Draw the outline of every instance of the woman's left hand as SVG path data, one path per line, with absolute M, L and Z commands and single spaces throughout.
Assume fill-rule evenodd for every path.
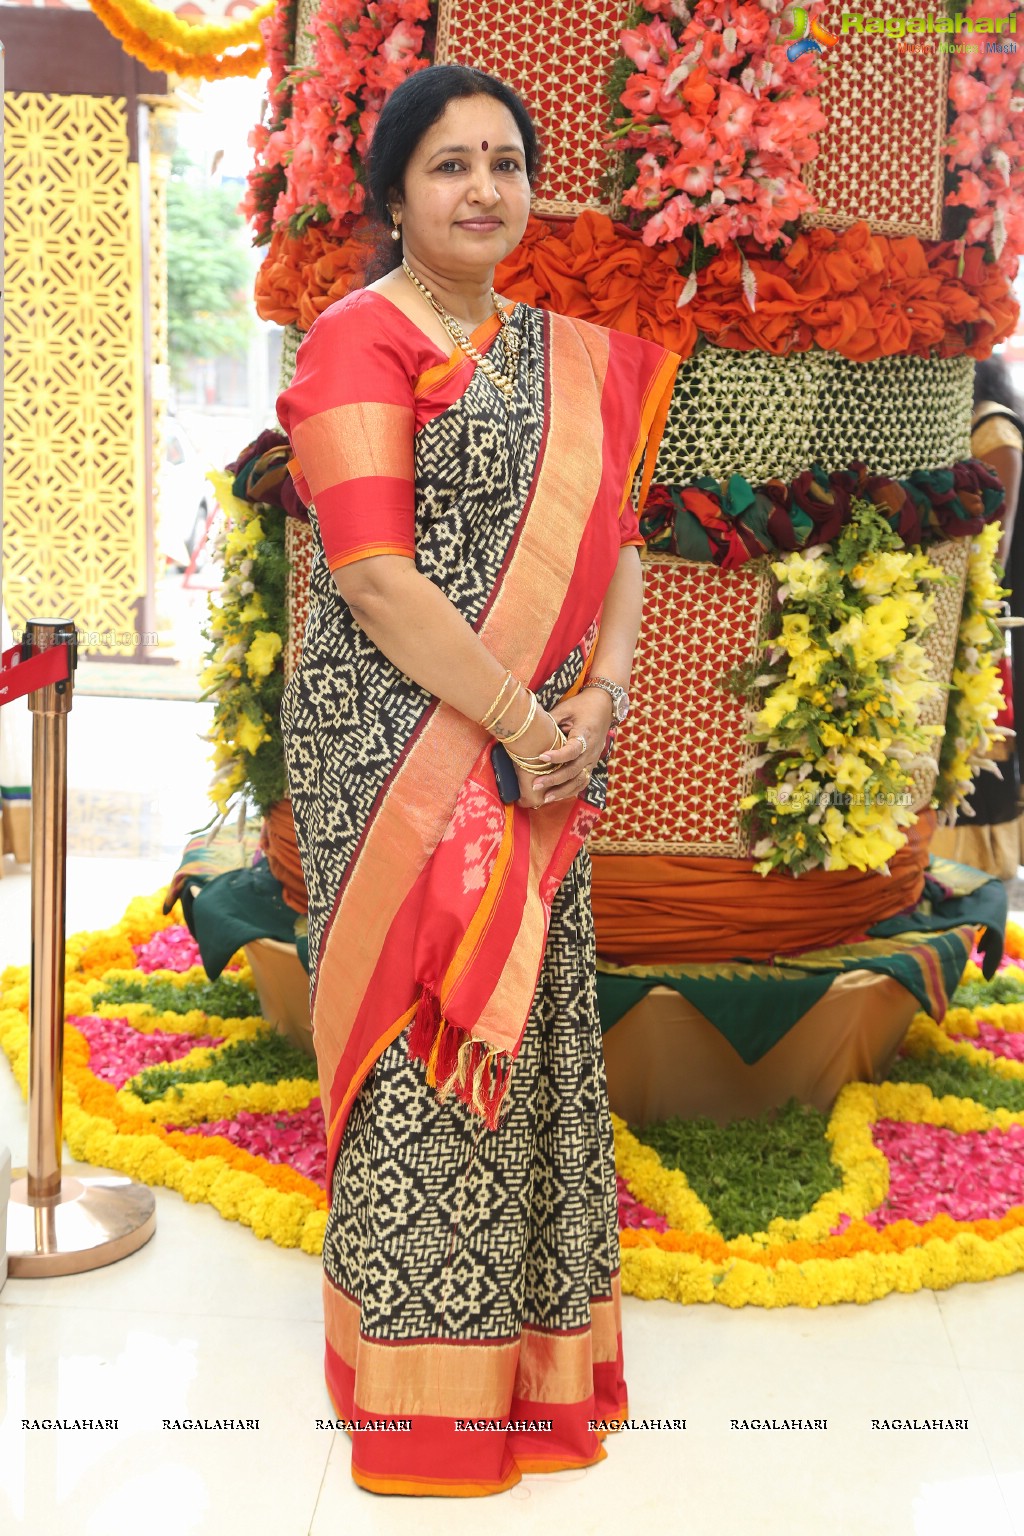
M 541 755 L 557 766 L 553 772 L 539 781 L 544 787 L 544 804 L 578 797 L 584 793 L 593 770 L 603 753 L 612 722 L 612 702 L 607 692 L 597 687 L 583 690 L 556 705 L 551 714 L 568 739 L 565 746 Z

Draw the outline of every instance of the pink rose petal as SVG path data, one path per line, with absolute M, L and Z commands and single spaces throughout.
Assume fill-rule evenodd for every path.
M 138 969 L 147 974 L 157 970 L 168 970 L 182 973 L 201 963 L 200 949 L 185 925 L 175 925 L 159 931 L 147 942 L 134 946 Z
M 631 1228 L 646 1228 L 661 1231 L 669 1230 L 667 1219 L 639 1201 L 633 1196 L 622 1176 L 617 1174 L 618 1206 L 618 1220 L 620 1229 Z
M 119 1088 L 139 1072 L 150 1066 L 177 1061 L 196 1048 L 221 1045 L 224 1037 L 205 1036 L 159 1031 L 144 1033 L 136 1030 L 127 1019 L 95 1016 L 69 1016 L 69 1020 L 85 1037 L 89 1045 L 89 1068 L 96 1077 Z
M 1002 1218 L 1012 1207 L 1024 1203 L 1024 1125 L 978 1132 L 957 1132 L 941 1127 L 880 1120 L 873 1127 L 873 1140 L 890 1162 L 890 1191 L 882 1205 L 864 1219 L 878 1230 L 903 1218 L 921 1225 L 941 1214 L 963 1221 Z
M 949 1038 L 976 1047 L 983 1048 L 1004 1059 L 1024 1062 L 1024 1031 L 1014 1031 L 1002 1029 L 997 1025 L 985 1020 L 976 1020 L 977 1036 L 950 1033 Z
M 287 1165 L 323 1188 L 326 1176 L 326 1138 L 323 1112 L 319 1098 L 314 1098 L 307 1107 L 299 1111 L 255 1113 L 242 1111 L 230 1119 L 207 1122 L 199 1126 L 185 1127 L 166 1126 L 168 1130 L 179 1129 L 188 1134 L 224 1137 L 241 1149 L 274 1164 Z

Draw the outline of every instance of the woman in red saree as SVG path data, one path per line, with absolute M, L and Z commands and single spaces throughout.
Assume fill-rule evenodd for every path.
M 373 1492 L 475 1496 L 511 1488 L 523 1474 L 589 1465 L 604 1458 L 603 1434 L 627 1413 L 621 1337 L 616 1179 L 598 1013 L 587 835 L 603 812 L 613 697 L 628 684 L 642 598 L 637 519 L 628 494 L 643 456 L 648 483 L 678 359 L 653 344 L 496 298 L 493 268 L 522 238 L 538 151 L 531 121 L 516 96 L 493 78 L 453 65 L 413 75 L 386 103 L 374 134 L 370 194 L 398 233 L 391 272 L 327 309 L 308 333 L 279 409 L 317 541 L 302 658 L 281 705 L 289 785 L 308 894 L 313 1028 L 327 1129 L 330 1206 L 324 1249 L 325 1371 L 338 1424 L 352 1435 L 352 1477 Z M 489 753 L 496 734 L 522 759 L 549 758 L 546 777 L 518 766 L 519 800 L 503 803 Z

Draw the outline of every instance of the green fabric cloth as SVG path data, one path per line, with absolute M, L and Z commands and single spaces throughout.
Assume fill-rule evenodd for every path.
M 867 929 L 868 938 L 851 944 L 806 952 L 771 965 L 732 961 L 709 965 L 639 966 L 619 967 L 598 958 L 597 992 L 603 1032 L 609 1029 L 654 986 L 672 987 L 717 1028 L 749 1066 L 758 1061 L 823 997 L 842 972 L 861 968 L 892 976 L 907 988 L 931 1017 L 941 1020 L 969 959 L 977 926 L 987 926 L 982 942 L 986 975 L 993 974 L 1001 954 L 1007 914 L 1006 894 L 1002 883 L 978 871 L 945 859 L 931 859 L 922 899 L 912 913 L 888 919 Z
M 204 884 L 228 870 L 251 867 L 259 847 L 261 824 L 259 820 L 250 818 L 240 827 L 222 820 L 213 827 L 205 829 L 193 836 L 186 845 L 165 897 L 163 908 L 165 915 L 169 913 L 187 885 Z
M 899 915 L 873 925 L 868 931 L 873 935 L 885 937 L 912 929 L 932 931 L 964 924 L 986 925 L 978 946 L 983 958 L 982 970 L 986 979 L 991 980 L 998 968 L 1002 955 L 1008 911 L 1006 888 L 1001 881 L 978 869 L 932 854 L 926 874 L 924 893 L 914 912 L 908 915 Z
M 295 943 L 300 960 L 308 972 L 308 939 L 305 920 L 284 902 L 281 884 L 272 874 L 266 860 L 261 860 L 253 867 L 228 871 L 211 879 L 191 877 L 182 892 L 181 900 L 186 922 L 199 947 L 204 967 L 210 980 L 216 980 L 237 950 L 254 939 L 266 938 Z

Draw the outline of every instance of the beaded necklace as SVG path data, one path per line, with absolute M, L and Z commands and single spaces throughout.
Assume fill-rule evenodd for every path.
M 514 391 L 520 346 L 520 339 L 499 301 L 496 291 L 491 288 L 491 296 L 501 326 L 505 347 L 505 366 L 501 370 L 485 355 L 480 352 L 466 334 L 457 319 L 446 310 L 440 302 L 413 272 L 407 261 L 403 258 L 402 267 L 407 277 L 430 303 L 456 346 L 477 365 L 500 393 L 506 405 L 510 405 Z

